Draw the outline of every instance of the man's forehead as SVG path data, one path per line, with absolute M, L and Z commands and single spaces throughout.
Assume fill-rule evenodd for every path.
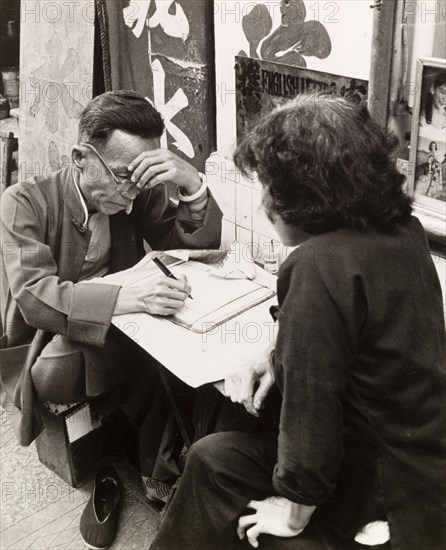
M 110 136 L 106 143 L 102 147 L 102 153 L 105 159 L 110 161 L 110 165 L 116 168 L 122 167 L 126 169 L 132 160 L 145 151 L 149 151 L 154 149 L 159 148 L 159 139 L 155 138 L 149 139 L 124 132 L 120 130 L 115 130 Z

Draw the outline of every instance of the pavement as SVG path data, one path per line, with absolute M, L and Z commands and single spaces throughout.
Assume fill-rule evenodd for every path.
M 4 411 L 0 409 L 0 479 L 1 483 L 0 516 L 0 550 L 82 550 L 86 548 L 79 534 L 79 523 L 82 512 L 90 497 L 92 486 L 92 481 L 79 489 L 74 489 L 39 462 L 34 444 L 25 448 L 18 445 L 15 436 Z M 147 501 L 143 493 L 141 482 L 137 472 L 125 461 L 114 463 L 123 488 L 119 532 L 111 550 L 141 550 L 150 548 L 160 522 L 159 510 Z

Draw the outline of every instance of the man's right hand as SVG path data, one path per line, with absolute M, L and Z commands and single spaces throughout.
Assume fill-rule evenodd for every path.
M 186 277 L 180 276 L 177 280 L 163 276 L 141 286 L 129 287 L 122 287 L 119 292 L 114 312 L 114 315 L 136 312 L 145 312 L 154 315 L 160 315 L 165 316 L 174 314 L 184 306 L 185 301 L 191 293 L 191 289 L 187 282 Z

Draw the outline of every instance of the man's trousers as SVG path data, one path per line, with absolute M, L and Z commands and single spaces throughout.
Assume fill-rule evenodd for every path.
M 174 481 L 179 473 L 173 455 L 169 456 L 169 450 L 160 453 L 160 445 L 166 438 L 165 429 L 167 425 L 172 429 L 172 417 L 171 408 L 158 371 L 159 365 L 152 357 L 115 327 L 111 327 L 104 347 L 100 348 L 71 342 L 57 334 L 45 347 L 30 370 L 33 383 L 39 401 L 60 404 L 72 404 L 112 392 L 139 439 L 139 457 L 142 476 L 155 478 L 161 481 Z M 175 434 L 166 439 L 172 442 Z

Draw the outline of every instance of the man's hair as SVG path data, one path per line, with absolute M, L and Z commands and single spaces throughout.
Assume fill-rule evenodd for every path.
M 279 107 L 268 114 L 247 134 L 239 145 L 234 155 L 235 164 L 246 175 L 255 172 L 264 187 L 264 205 L 271 220 L 278 216 L 287 224 L 293 225 L 311 234 L 318 234 L 344 227 L 364 228 L 370 226 L 383 229 L 408 218 L 411 213 L 411 198 L 403 192 L 405 178 L 397 169 L 391 155 L 395 141 L 387 136 L 371 118 L 365 107 L 359 107 L 344 99 L 322 94 L 303 94 Z
M 143 96 L 132 91 L 121 90 L 101 94 L 88 103 L 81 116 L 79 124 L 79 141 L 89 142 L 94 145 L 106 142 L 114 130 L 119 130 L 148 139 L 161 137 L 164 130 L 164 125 L 161 115 Z

